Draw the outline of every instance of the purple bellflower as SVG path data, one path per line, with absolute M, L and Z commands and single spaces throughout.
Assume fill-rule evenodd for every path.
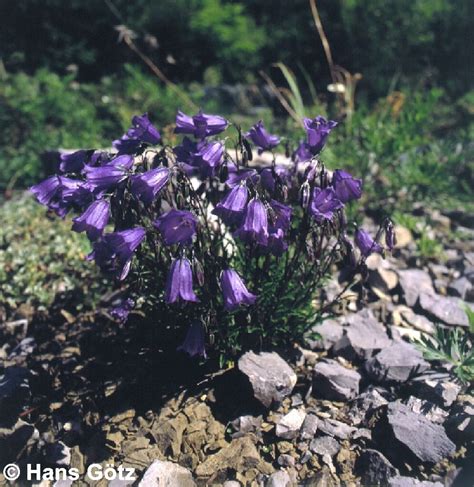
M 354 178 L 348 173 L 342 170 L 335 170 L 333 176 L 332 181 L 332 185 L 335 191 L 337 198 L 343 203 L 360 198 L 362 194 L 362 180 Z
M 355 236 L 354 240 L 361 253 L 364 257 L 368 257 L 372 253 L 382 253 L 383 249 L 381 245 L 376 242 L 365 230 L 361 229 L 356 229 Z
M 229 174 L 227 180 L 225 181 L 227 186 L 230 188 L 232 188 L 238 185 L 242 182 L 244 182 L 250 179 L 252 182 L 256 183 L 259 177 L 258 172 L 254 169 L 239 169 L 232 163 L 227 165 Z
M 187 258 L 182 257 L 174 260 L 172 264 L 168 275 L 165 293 L 165 301 L 169 304 L 174 303 L 178 301 L 199 302 L 199 300 L 193 290 L 193 281 L 191 265 Z
M 181 351 L 188 353 L 187 354 L 192 357 L 199 356 L 207 359 L 205 348 L 205 333 L 203 325 L 200 321 L 194 321 L 189 327 L 185 338 L 182 344 L 176 350 Z
M 223 294 L 224 306 L 226 310 L 231 311 L 237 308 L 241 305 L 253 305 L 257 298 L 254 294 L 250 293 L 246 287 L 242 279 L 236 271 L 232 269 L 225 269 L 221 275 L 221 286 Z
M 131 263 L 135 250 L 140 246 L 146 235 L 145 229 L 141 227 L 135 227 L 135 228 L 111 233 L 104 235 L 103 239 L 97 241 L 94 245 L 93 252 L 87 257 L 94 260 L 101 269 L 106 270 L 111 270 L 116 273 L 120 280 L 124 280 L 127 276 L 130 270 Z
M 325 220 L 332 220 L 335 211 L 343 207 L 343 203 L 338 199 L 333 188 L 329 187 L 323 190 L 319 188 L 314 188 L 310 211 L 313 216 L 318 223 L 321 223 Z
M 85 232 L 91 241 L 97 240 L 102 234 L 109 220 L 110 212 L 110 201 L 103 199 L 95 201 L 86 209 L 82 215 L 73 219 L 72 230 L 78 232 Z
M 228 125 L 228 121 L 221 116 L 204 114 L 202 111 L 192 117 L 187 115 L 180 111 L 177 112 L 175 133 L 180 134 L 193 134 L 196 138 L 201 139 L 205 138 L 206 136 L 215 135 L 225 130 Z
M 279 144 L 280 140 L 278 136 L 269 134 L 266 130 L 264 126 L 263 121 L 259 120 L 245 135 L 245 137 L 253 142 L 259 149 L 259 153 L 265 150 L 271 150 Z
M 303 141 L 301 141 L 292 156 L 293 161 L 297 163 L 309 161 L 313 156 L 313 155 L 307 142 Z
M 130 313 L 133 309 L 136 303 L 130 298 L 121 298 L 115 305 L 108 310 L 109 314 L 115 319 L 122 324 L 126 322 Z
M 134 153 L 139 147 L 143 143 L 154 145 L 158 144 L 161 140 L 161 136 L 159 132 L 150 121 L 146 113 L 140 116 L 134 116 L 132 119 L 132 125 L 126 133 L 119 139 L 112 142 L 113 146 L 122 154 Z
M 292 211 L 291 208 L 275 200 L 271 200 L 270 205 L 271 209 L 269 213 L 269 229 L 268 250 L 277 256 L 281 255 L 287 250 L 288 246 L 287 242 L 285 240 L 285 233 L 289 230 Z
M 262 184 L 264 188 L 268 191 L 272 193 L 275 191 L 276 183 L 276 178 L 280 181 L 285 184 L 289 182 L 290 176 L 288 169 L 282 166 L 276 166 L 273 168 L 266 168 L 261 171 L 260 175 Z
M 312 154 L 315 155 L 319 153 L 323 148 L 326 142 L 328 136 L 333 128 L 337 127 L 337 122 L 329 120 L 328 122 L 323 116 L 318 116 L 314 119 L 304 118 L 303 123 L 307 133 L 307 139 L 308 147 Z
M 132 166 L 134 161 L 132 156 L 123 154 L 117 157 L 107 164 L 106 165 L 97 167 L 85 166 L 85 172 L 88 185 L 94 192 L 98 192 L 106 190 L 119 184 L 127 179 L 129 174 L 128 173 Z
M 190 211 L 172 209 L 158 218 L 154 223 L 154 225 L 160 232 L 166 245 L 181 244 L 190 244 L 194 235 L 195 235 L 197 226 L 197 219 Z
M 245 182 L 233 187 L 222 200 L 216 206 L 212 213 L 220 217 L 225 223 L 229 224 L 238 223 L 242 216 L 248 201 L 248 190 Z
M 134 176 L 131 178 L 131 192 L 137 197 L 146 205 L 150 205 L 158 194 L 165 186 L 168 182 L 169 178 L 169 169 L 165 167 L 159 167 Z
M 84 166 L 89 160 L 93 152 L 92 150 L 81 150 L 71 153 L 62 153 L 60 156 L 60 169 L 63 173 L 72 172 L 78 172 L 82 170 Z
M 56 195 L 58 191 L 61 186 L 61 178 L 55 175 L 50 177 L 39 183 L 31 187 L 30 190 L 35 196 L 38 202 L 44 206 L 48 206 Z
M 255 242 L 261 245 L 266 246 L 268 242 L 268 220 L 267 211 L 263 203 L 257 198 L 253 198 L 248 204 L 243 223 L 239 229 L 233 234 L 238 237 L 243 241 L 247 243 Z
M 204 176 L 213 176 L 217 167 L 219 166 L 222 161 L 224 150 L 223 144 L 219 142 L 203 142 L 198 143 L 198 151 L 194 154 L 193 163 L 200 168 Z

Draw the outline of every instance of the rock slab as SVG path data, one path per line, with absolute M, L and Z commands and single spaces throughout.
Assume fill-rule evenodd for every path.
M 168 461 L 155 460 L 148 468 L 138 485 L 140 487 L 196 487 L 196 484 L 193 479 L 191 472 L 185 468 L 175 463 Z
M 359 383 L 361 379 L 360 374 L 356 371 L 342 366 L 337 361 L 328 359 L 317 363 L 313 370 L 313 396 L 336 401 L 344 400 L 350 400 L 357 396 L 359 392 Z

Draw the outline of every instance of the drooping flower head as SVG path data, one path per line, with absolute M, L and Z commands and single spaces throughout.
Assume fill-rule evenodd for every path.
M 228 125 L 228 121 L 221 116 L 204 114 L 202 111 L 192 117 L 187 115 L 180 111 L 177 112 L 175 133 L 180 134 L 193 134 L 197 139 L 202 139 L 208 136 L 215 135 L 225 130 Z
M 146 235 L 146 230 L 142 227 L 134 227 L 136 228 L 106 234 L 102 239 L 97 241 L 94 245 L 92 253 L 87 258 L 94 259 L 96 263 L 101 269 L 114 272 L 121 280 L 125 279 L 130 270 L 131 263 L 134 253 L 142 242 Z
M 88 166 L 86 165 L 84 169 L 88 185 L 95 193 L 113 188 L 128 178 L 128 172 L 131 168 L 134 161 L 132 156 L 124 154 L 117 157 L 104 166 L 94 167 Z
M 132 119 L 132 125 L 124 135 L 119 139 L 112 142 L 113 146 L 122 154 L 133 154 L 139 147 L 143 143 L 154 145 L 158 144 L 161 140 L 161 136 L 159 132 L 150 121 L 147 113 L 140 116 L 134 116 Z
M 261 182 L 264 188 L 272 194 L 275 190 L 277 181 L 283 184 L 289 184 L 290 178 L 290 174 L 287 168 L 280 165 L 278 165 L 273 168 L 266 168 L 262 170 L 260 174 Z
M 281 229 L 285 232 L 289 230 L 292 212 L 292 208 L 279 202 L 275 200 L 270 201 L 271 212 L 269 220 L 269 230 L 272 231 L 276 229 Z
M 393 250 L 397 243 L 396 235 L 394 226 L 392 221 L 388 220 L 385 225 L 385 241 L 387 248 L 391 251 Z
M 205 331 L 203 326 L 200 321 L 194 321 L 189 327 L 185 338 L 182 344 L 176 350 L 185 352 L 192 357 L 199 356 L 205 358 L 207 357 L 205 347 Z
M 298 146 L 296 150 L 294 151 L 292 155 L 292 159 L 295 163 L 306 162 L 310 160 L 313 156 L 312 152 L 311 151 L 307 142 L 303 141 L 301 141 Z
M 187 258 L 182 257 L 174 260 L 172 264 L 168 275 L 165 293 L 165 299 L 166 303 L 171 304 L 178 301 L 199 302 L 199 300 L 193 290 L 193 279 L 191 265 Z
M 271 150 L 279 144 L 280 140 L 278 136 L 269 134 L 266 130 L 264 126 L 263 121 L 259 120 L 246 134 L 245 132 L 245 137 L 253 142 L 259 149 L 259 153 L 265 150 Z
M 159 217 L 154 223 L 154 225 L 160 232 L 166 245 L 181 244 L 190 244 L 194 235 L 195 235 L 197 226 L 197 219 L 190 211 L 172 209 L 171 210 Z
M 72 230 L 78 232 L 85 232 L 91 241 L 97 240 L 102 234 L 109 220 L 110 212 L 110 201 L 103 199 L 95 201 L 86 209 L 82 215 L 73 219 Z
M 58 176 L 51 176 L 43 181 L 31 187 L 30 190 L 35 196 L 38 202 L 44 206 L 48 206 L 56 195 L 58 191 L 61 186 L 61 178 Z
M 222 143 L 218 142 L 208 142 L 202 141 L 197 146 L 197 150 L 193 157 L 193 164 L 200 168 L 203 176 L 213 176 L 217 167 L 221 164 L 224 153 L 224 147 Z
M 337 197 L 333 188 L 329 187 L 322 190 L 316 187 L 313 191 L 312 199 L 310 207 L 310 212 L 317 222 L 321 223 L 325 220 L 332 220 L 335 211 L 343 207 L 342 202 Z
M 361 253 L 364 257 L 368 257 L 372 253 L 382 253 L 383 249 L 381 245 L 376 242 L 365 230 L 361 229 L 356 229 L 355 236 L 354 240 Z
M 230 190 L 220 203 L 218 203 L 212 213 L 220 217 L 226 224 L 235 224 L 239 222 L 244 212 L 248 199 L 248 190 L 245 183 L 241 183 Z
M 238 168 L 232 163 L 228 165 L 228 177 L 225 182 L 228 187 L 232 188 L 241 183 L 250 180 L 255 184 L 260 177 L 255 169 L 242 168 Z
M 257 298 L 254 294 L 250 293 L 246 287 L 242 279 L 236 271 L 230 268 L 223 271 L 221 275 L 221 286 L 223 294 L 224 304 L 225 309 L 229 311 L 233 310 L 242 305 L 253 305 Z
M 333 176 L 332 181 L 332 185 L 335 191 L 337 198 L 343 203 L 360 198 L 362 194 L 362 180 L 354 178 L 348 173 L 342 170 L 335 170 Z
M 328 136 L 333 128 L 337 127 L 337 122 L 328 120 L 321 116 L 318 116 L 313 119 L 305 118 L 303 121 L 307 134 L 307 138 L 308 148 L 313 155 L 317 154 L 321 151 L 325 144 Z
M 144 172 L 146 173 L 134 175 L 131 180 L 131 190 L 133 194 L 143 201 L 144 204 L 149 205 L 151 204 L 157 195 L 165 186 L 168 182 L 169 178 L 169 169 L 165 167 L 161 167 Z
M 235 232 L 235 236 L 239 237 L 243 242 L 250 243 L 254 242 L 265 246 L 268 242 L 268 218 L 266 209 L 261 200 L 255 197 L 249 203 L 247 207 L 243 223 L 239 229 Z
M 62 153 L 60 156 L 60 169 L 63 173 L 70 172 L 77 172 L 81 171 L 90 158 L 92 154 L 93 150 L 80 150 L 70 153 Z

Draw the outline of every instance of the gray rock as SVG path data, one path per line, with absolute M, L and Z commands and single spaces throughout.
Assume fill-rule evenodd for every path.
M 175 463 L 168 461 L 155 460 L 146 470 L 143 477 L 137 487 L 196 487 L 196 484 L 193 479 L 191 472 L 185 468 Z
M 423 372 L 429 368 L 429 364 L 423 358 L 422 353 L 409 343 L 399 342 L 380 352 L 374 357 L 365 363 L 365 367 L 367 372 L 372 379 L 381 382 L 406 382 L 413 374 Z
M 239 481 L 233 480 L 228 480 L 223 483 L 223 487 L 241 487 L 241 483 Z
M 390 487 L 444 487 L 441 482 L 421 481 L 415 478 L 408 477 L 404 476 L 396 476 L 389 480 L 388 485 Z
M 250 415 L 246 415 L 235 419 L 231 423 L 236 431 L 230 436 L 233 438 L 238 438 L 244 436 L 249 433 L 253 433 L 259 436 L 263 420 L 262 416 L 255 417 Z
M 326 360 L 317 363 L 313 370 L 313 395 L 330 400 L 348 400 L 354 398 L 359 392 L 359 384 L 361 377 L 359 373 L 355 371 L 342 366 L 337 361 L 331 360 Z
M 306 479 L 301 483 L 301 487 L 340 487 L 341 483 L 337 476 L 331 474 L 331 471 L 329 467 L 325 465 L 315 476 Z
M 365 359 L 370 358 L 374 353 L 387 347 L 392 343 L 388 337 L 384 326 L 376 320 L 371 310 L 367 308 L 346 318 L 347 325 L 348 325 L 346 334 L 334 345 L 333 350 L 334 354 L 343 356 L 349 360 L 356 358 Z
M 276 425 L 276 436 L 286 439 L 293 439 L 298 436 L 303 423 L 306 416 L 306 413 L 302 410 L 294 409 L 282 417 Z
M 451 283 L 448 287 L 448 292 L 450 295 L 458 297 L 465 300 L 468 295 L 472 292 L 473 288 L 472 284 L 467 277 L 463 276 L 459 278 L 451 282 Z
M 364 449 L 356 462 L 356 468 L 361 477 L 362 485 L 379 486 L 386 486 L 390 478 L 399 475 L 399 471 L 395 468 L 383 454 L 376 450 L 370 449 Z
M 270 476 L 265 485 L 265 487 L 291 487 L 291 481 L 290 477 L 287 472 L 286 472 L 282 470 L 274 473 Z
M 18 455 L 30 445 L 36 444 L 39 439 L 39 431 L 32 425 L 27 423 L 20 419 L 18 419 L 15 424 L 4 428 L 0 426 L 0 465 L 4 465 L 16 461 Z
M 388 405 L 373 429 L 373 437 L 379 448 L 395 466 L 401 466 L 405 463 L 412 465 L 423 463 L 436 463 L 454 453 L 456 449 L 455 445 L 448 437 L 443 427 L 433 423 L 422 415 L 414 413 L 406 406 L 397 401 Z
M 414 313 L 410 308 L 405 311 L 401 311 L 401 315 L 406 321 L 410 325 L 417 330 L 433 335 L 436 329 L 434 324 L 427 318 L 423 315 L 418 314 Z
M 467 327 L 469 324 L 467 315 L 463 308 L 463 301 L 457 298 L 443 296 L 433 293 L 421 293 L 420 295 L 419 302 L 420 306 L 427 315 L 443 322 L 448 325 L 465 326 Z
M 416 303 L 421 292 L 434 292 L 432 281 L 428 273 L 419 269 L 408 269 L 398 271 L 400 287 L 405 301 L 408 306 L 413 307 Z
M 287 454 L 282 454 L 277 458 L 277 462 L 280 466 L 285 467 L 294 467 L 295 465 L 295 460 L 291 455 Z
M 429 401 L 420 399 L 411 395 L 406 402 L 406 406 L 414 413 L 421 414 L 434 423 L 441 424 L 445 421 L 448 416 L 448 412 L 444 410 L 438 406 Z
M 313 414 L 307 414 L 300 430 L 300 439 L 305 440 L 312 439 L 315 435 L 317 430 L 319 421 L 317 416 Z
M 376 409 L 389 403 L 377 388 L 371 387 L 368 390 L 358 396 L 352 401 L 348 416 L 352 424 L 356 426 L 362 423 L 365 423 L 368 418 L 375 409 Z M 387 394 L 387 391 L 381 390 L 386 394 Z
M 318 333 L 321 338 L 314 340 L 307 338 L 306 340 L 310 349 L 314 350 L 317 349 L 327 350 L 331 349 L 334 344 L 343 336 L 343 328 L 339 321 L 334 319 L 326 319 L 319 325 L 313 326 L 312 332 Z
M 341 447 L 338 441 L 332 437 L 328 436 L 322 436 L 312 440 L 310 444 L 310 450 L 315 453 L 321 456 L 328 454 L 332 457 L 336 455 L 339 451 Z
M 60 466 L 69 466 L 71 462 L 71 452 L 70 448 L 60 441 L 45 445 L 44 451 L 45 461 L 49 464 Z
M 251 352 L 247 352 L 238 360 L 238 368 L 248 379 L 252 387 L 255 396 L 264 406 L 269 407 L 274 403 L 279 403 L 286 397 L 290 395 L 297 381 L 297 377 L 295 373 L 287 363 L 275 352 L 271 353 L 262 352 L 258 354 Z
M 321 419 L 318 424 L 319 431 L 320 431 L 327 435 L 336 437 L 340 439 L 347 439 L 351 437 L 353 433 L 357 431 L 357 428 L 350 426 L 345 423 L 332 419 Z
M 417 396 L 424 398 L 442 407 L 447 407 L 451 406 L 458 396 L 462 388 L 461 385 L 458 384 L 449 380 L 449 377 L 439 377 L 427 375 L 420 376 L 413 381 L 412 386 Z
M 445 424 L 446 429 L 450 437 L 457 442 L 461 442 L 474 441 L 474 404 L 463 403 L 461 404 L 456 404 L 451 412 L 451 414 Z
M 32 337 L 27 337 L 22 340 L 12 351 L 9 356 L 9 360 L 13 360 L 20 357 L 26 357 L 34 351 L 36 347 L 36 340 Z

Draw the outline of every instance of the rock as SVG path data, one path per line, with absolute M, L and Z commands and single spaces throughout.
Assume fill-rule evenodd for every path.
M 32 425 L 27 423 L 20 419 L 19 418 L 13 426 L 4 428 L 0 426 L 0 465 L 4 465 L 15 461 L 20 453 L 20 452 L 25 451 L 28 446 L 36 443 L 39 438 L 39 431 Z
M 472 284 L 467 277 L 463 276 L 459 278 L 451 282 L 451 283 L 448 287 L 448 293 L 453 296 L 459 297 L 464 300 L 466 299 L 466 296 L 470 295 L 473 289 L 473 285 Z
M 71 462 L 71 453 L 70 448 L 66 446 L 63 442 L 59 441 L 58 442 L 45 445 L 44 452 L 45 460 L 48 464 L 60 466 L 69 466 Z
M 337 361 L 327 360 L 318 362 L 313 369 L 313 396 L 331 400 L 348 400 L 354 398 L 359 393 L 359 384 L 361 377 L 359 373 L 355 371 L 342 366 Z
M 399 471 L 393 466 L 383 454 L 376 450 L 370 449 L 364 449 L 356 462 L 356 468 L 360 476 L 363 485 L 378 486 L 386 486 L 390 478 L 399 475 Z
M 13 349 L 8 358 L 9 360 L 13 360 L 20 357 L 26 357 L 32 353 L 36 347 L 36 340 L 32 337 L 25 338 Z
M 249 380 L 256 398 L 266 407 L 270 407 L 274 403 L 279 403 L 292 392 L 297 380 L 297 376 L 288 364 L 275 352 L 271 353 L 262 352 L 258 354 L 251 352 L 247 352 L 238 360 L 238 368 Z
M 414 413 L 421 414 L 434 423 L 441 424 L 445 421 L 448 416 L 447 412 L 438 406 L 429 401 L 420 399 L 411 395 L 406 402 L 406 406 Z
M 277 458 L 277 462 L 280 466 L 285 467 L 294 467 L 295 465 L 295 458 L 288 454 L 282 454 Z
M 328 454 L 333 457 L 338 453 L 341 447 L 338 441 L 332 437 L 328 436 L 322 436 L 312 440 L 309 447 L 312 452 L 316 453 L 321 456 Z
M 421 481 L 415 478 L 408 477 L 402 476 L 396 476 L 389 480 L 388 487 L 444 487 L 441 482 Z
M 276 425 L 276 436 L 286 439 L 293 439 L 297 437 L 306 416 L 306 414 L 303 410 L 299 409 L 292 409 L 290 412 L 283 416 L 280 420 Z
M 434 292 L 432 281 L 430 275 L 425 271 L 418 269 L 407 269 L 398 271 L 400 285 L 405 302 L 408 306 L 413 307 L 416 303 L 421 292 L 428 292 L 426 293 Z
M 314 477 L 308 478 L 301 483 L 301 487 L 339 487 L 341 484 L 339 480 L 336 476 L 331 474 L 330 467 L 324 466 Z
M 346 318 L 346 321 L 348 325 L 346 334 L 334 345 L 333 350 L 334 354 L 342 356 L 349 360 L 353 360 L 354 358 L 367 359 L 371 357 L 376 352 L 389 346 L 392 342 L 388 337 L 384 326 L 376 320 L 371 310 L 367 308 Z
M 0 424 L 10 423 L 15 420 L 29 399 L 31 395 L 29 384 L 29 380 L 30 372 L 25 368 L 18 366 L 12 366 L 5 369 L 3 376 L 0 376 L 0 412 L 1 410 Z
M 419 303 L 423 311 L 435 319 L 439 320 L 448 325 L 463 326 L 468 327 L 469 323 L 467 315 L 463 308 L 463 301 L 457 298 L 443 296 L 433 293 L 423 293 L 420 294 Z
M 155 460 L 147 469 L 143 477 L 137 487 L 196 487 L 196 484 L 193 479 L 191 472 L 185 468 L 175 463 L 168 461 Z
M 365 364 L 366 371 L 371 378 L 379 382 L 405 382 L 414 374 L 423 372 L 429 368 L 429 363 L 424 360 L 421 352 L 412 345 L 404 342 L 399 342 L 392 345 L 379 353 Z
M 422 415 L 414 413 L 406 406 L 398 402 L 393 402 L 387 406 L 373 430 L 373 437 L 379 448 L 395 466 L 401 466 L 405 463 L 412 465 L 423 463 L 436 463 L 454 453 L 456 449 L 455 445 L 448 437 L 443 427 L 433 423 Z
M 357 429 L 342 422 L 332 419 L 326 418 L 328 419 L 321 419 L 318 424 L 319 430 L 327 435 L 336 437 L 340 439 L 346 439 L 350 438 Z
M 241 483 L 237 481 L 233 480 L 228 480 L 224 482 L 222 487 L 241 487 Z
M 339 321 L 334 319 L 326 319 L 319 325 L 314 326 L 311 331 L 319 334 L 321 338 L 313 340 L 309 338 L 306 339 L 309 347 L 313 350 L 317 349 L 328 350 L 343 336 L 343 328 Z
M 254 417 L 250 415 L 246 415 L 240 417 L 236 419 L 231 422 L 232 426 L 235 428 L 236 432 L 231 435 L 232 438 L 237 438 L 245 435 L 248 433 L 254 433 L 258 436 L 260 433 L 260 431 L 263 420 L 262 416 Z
M 351 407 L 348 413 L 348 417 L 352 424 L 356 426 L 362 423 L 364 424 L 374 410 L 389 403 L 387 400 L 380 392 L 381 391 L 387 395 L 387 391 L 378 389 L 371 386 L 368 390 L 361 394 L 352 401 Z
M 273 467 L 261 459 L 256 447 L 254 443 L 250 437 L 241 437 L 243 438 L 234 439 L 227 447 L 223 448 L 216 453 L 206 457 L 203 463 L 199 464 L 195 470 L 196 475 L 200 477 L 210 477 L 218 472 L 226 476 L 228 470 L 240 472 L 245 472 L 251 469 L 256 469 L 260 472 L 268 475 L 274 472 Z
M 319 420 L 317 416 L 313 414 L 307 414 L 301 427 L 300 432 L 300 436 L 301 440 L 306 440 L 311 439 L 315 436 L 317 429 Z
M 457 442 L 461 442 L 474 441 L 474 404 L 464 403 L 454 405 L 448 420 L 444 423 L 449 436 L 451 438 Z
M 443 375 L 439 377 L 427 375 L 424 375 L 413 380 L 412 386 L 417 395 L 418 396 L 428 400 L 442 407 L 447 407 L 451 406 L 458 396 L 462 389 L 461 385 L 449 380 L 449 376 L 445 376 Z
M 287 472 L 283 471 L 277 471 L 271 475 L 265 484 L 265 487 L 291 487 L 291 481 L 290 477 Z
M 434 324 L 427 318 L 423 315 L 416 314 L 409 307 L 405 310 L 401 310 L 401 315 L 406 322 L 414 328 L 422 332 L 432 335 L 434 334 L 436 329 Z
M 399 249 L 407 247 L 411 244 L 413 243 L 413 238 L 412 234 L 410 230 L 404 227 L 399 225 L 395 225 L 394 230 L 395 230 L 396 240 L 396 244 L 395 248 Z
M 397 287 L 398 283 L 398 274 L 391 268 L 390 263 L 379 254 L 374 254 L 370 255 L 366 262 L 367 267 L 369 271 L 368 276 L 368 280 L 369 284 L 385 293 L 388 293 Z

